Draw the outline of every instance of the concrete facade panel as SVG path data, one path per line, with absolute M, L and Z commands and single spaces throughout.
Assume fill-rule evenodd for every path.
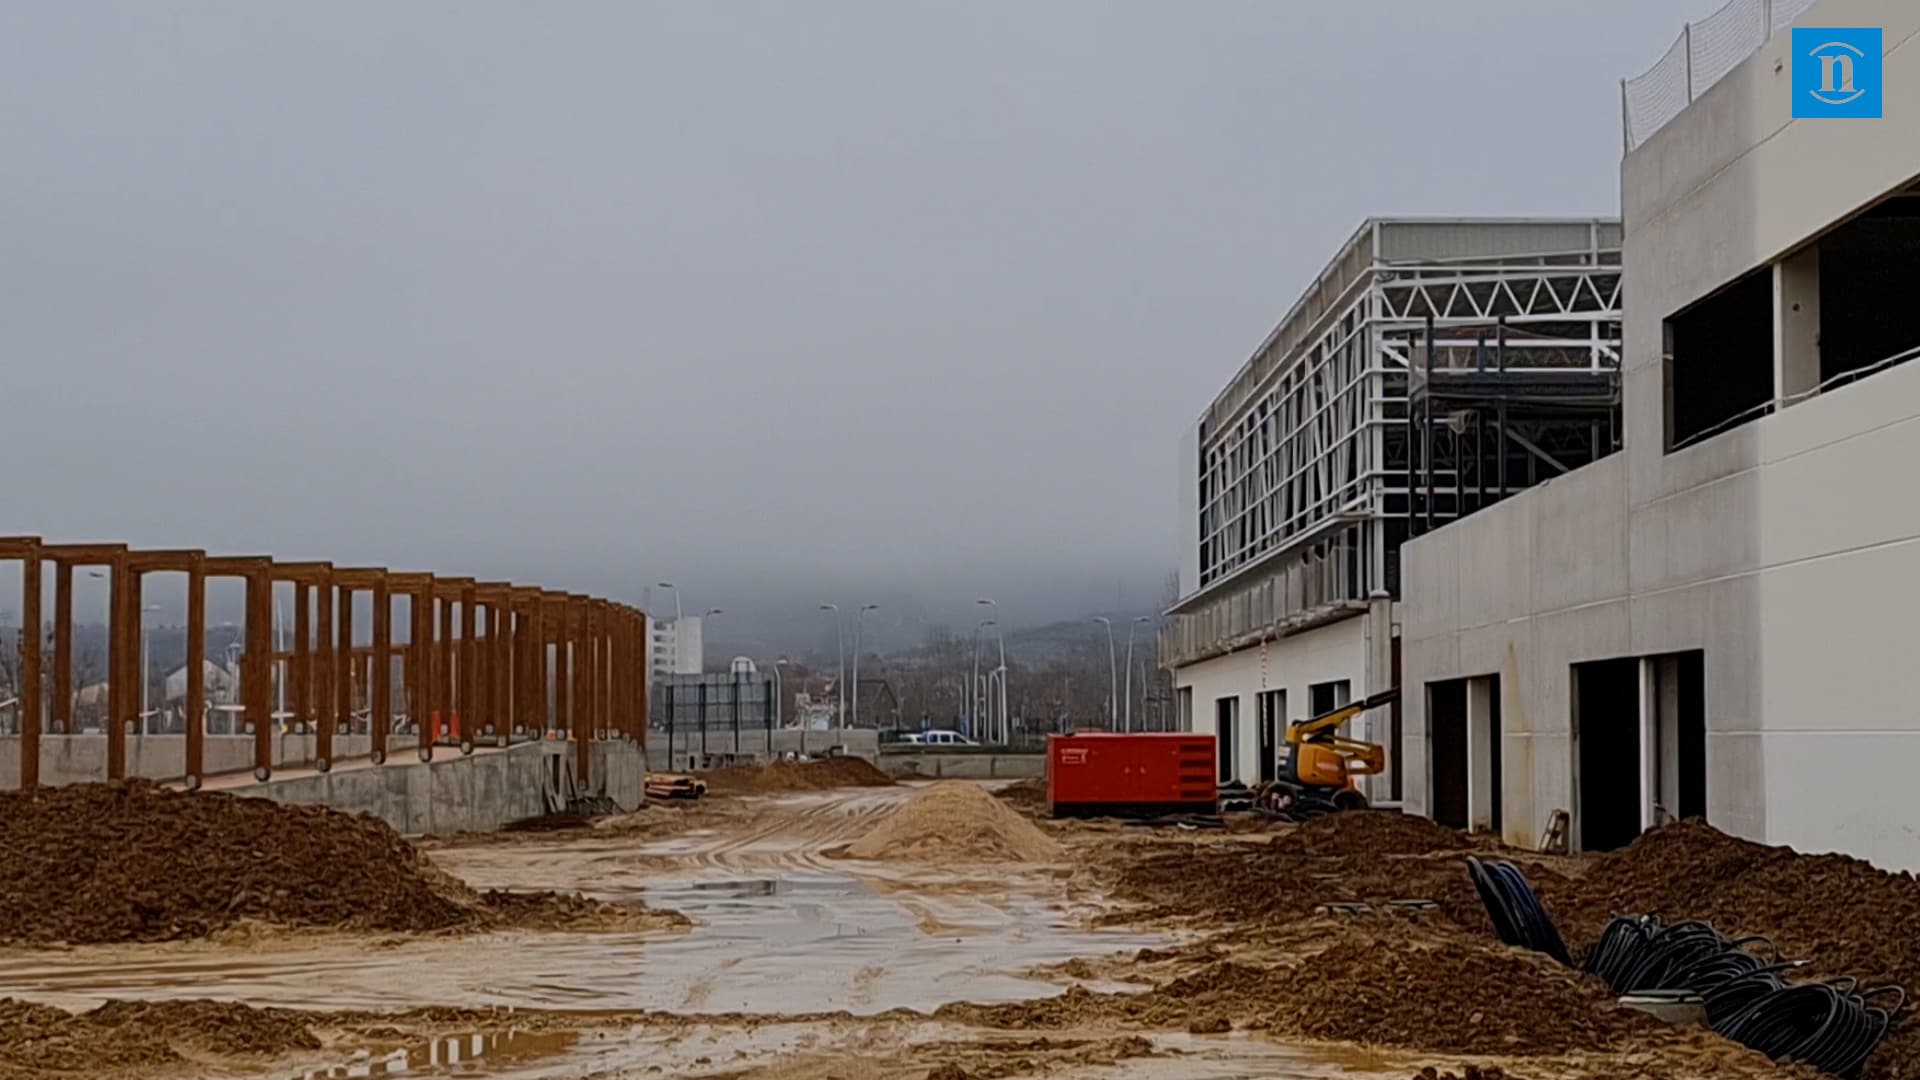
M 1500 578 L 1461 585 L 1462 593 L 1479 593 L 1476 603 L 1482 611 L 1519 615 L 1532 611 L 1550 611 L 1625 594 L 1628 583 L 1628 531 L 1626 518 L 1616 510 L 1623 500 L 1621 484 L 1624 462 L 1616 455 L 1559 478 L 1508 501 L 1530 500 L 1502 521 L 1531 518 L 1531 541 L 1515 553 L 1532 552 L 1530 592 L 1501 599 L 1500 582 L 1528 576 L 1526 568 L 1507 567 Z M 1471 537 L 1460 541 L 1463 548 L 1481 546 L 1480 528 L 1475 528 Z M 1464 520 L 1473 524 L 1479 515 Z
M 1463 624 L 1459 601 L 1461 574 L 1459 564 L 1459 533 L 1452 529 L 1443 528 L 1401 548 L 1402 611 L 1402 638 L 1410 642 L 1453 631 Z M 1481 512 L 1487 514 L 1499 512 L 1501 506 Z

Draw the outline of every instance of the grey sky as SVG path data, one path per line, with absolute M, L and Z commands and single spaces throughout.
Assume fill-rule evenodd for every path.
M 1153 590 L 1174 561 L 1176 437 L 1364 215 L 1610 213 L 1616 206 L 1620 77 L 1643 69 L 1717 0 L 1076 3 L 60 3 L 0 3 L 0 342 L 9 454 L 0 529 L 517 576 L 629 597 L 663 576 L 735 605 L 759 582 L 952 590 Z

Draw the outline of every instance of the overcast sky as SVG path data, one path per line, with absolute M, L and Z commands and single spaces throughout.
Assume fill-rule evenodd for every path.
M 0 530 L 499 575 L 626 596 L 663 577 L 737 606 L 761 582 L 855 589 L 1153 591 L 1176 561 L 1176 440 L 1362 217 L 1389 214 L 1608 214 L 1617 208 L 1620 77 L 1642 71 L 1717 0 L 1460 0 L 1131 2 L 237 3 L 4 1 L 0 6 L 0 385 L 7 439 Z

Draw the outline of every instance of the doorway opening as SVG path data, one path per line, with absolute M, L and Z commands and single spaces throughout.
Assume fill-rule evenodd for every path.
M 1284 744 L 1284 729 L 1286 721 L 1285 690 L 1267 690 L 1260 692 L 1257 698 L 1257 711 L 1259 762 L 1259 779 L 1264 782 L 1278 779 L 1278 765 L 1281 748 Z
M 1574 823 L 1580 851 L 1603 852 L 1623 847 L 1638 836 L 1641 826 L 1639 658 L 1623 658 L 1572 664 L 1572 724 L 1576 759 Z
M 1468 784 L 1467 721 L 1468 679 L 1452 679 L 1428 683 L 1427 709 L 1431 769 L 1429 806 L 1434 821 L 1447 827 L 1464 830 L 1468 825 Z
M 1706 817 L 1706 783 L 1704 651 L 1696 650 L 1652 657 L 1655 707 L 1651 749 L 1652 783 L 1656 821 Z
M 1238 735 L 1239 713 L 1239 699 L 1235 697 L 1225 697 L 1216 700 L 1216 740 L 1219 783 L 1231 783 L 1237 776 L 1235 752 Z

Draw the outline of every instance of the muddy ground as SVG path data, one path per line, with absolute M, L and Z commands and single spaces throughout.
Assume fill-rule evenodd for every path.
M 1197 832 L 1044 821 L 1028 784 L 1002 803 L 911 786 L 818 787 L 818 778 L 780 775 L 722 785 L 735 792 L 566 829 L 413 845 L 322 811 L 268 819 L 258 805 L 189 808 L 202 851 L 177 862 L 180 881 L 149 884 L 153 823 L 130 826 L 116 795 L 63 796 L 99 810 L 66 895 L 105 895 L 87 876 L 160 892 L 92 914 L 24 908 L 0 965 L 1 1077 L 313 1077 L 391 1074 L 553 1078 L 686 1076 L 746 1080 L 1044 1077 L 1148 1078 L 1502 1076 L 1516 1080 L 1794 1076 L 1708 1033 L 1678 1031 L 1614 1007 L 1601 988 L 1537 957 L 1498 946 L 1463 870 L 1464 856 L 1487 847 L 1417 820 L 1368 815 L 1337 822 Z M 1808 865 L 1704 831 L 1670 830 L 1607 862 L 1519 857 L 1579 949 L 1618 907 L 1710 915 L 1734 930 L 1768 932 L 1843 964 L 1898 974 L 1909 946 L 1821 928 L 1769 892 L 1835 881 L 1910 914 L 1912 882 L 1842 861 Z M 58 871 L 43 844 L 16 879 L 0 860 L 0 901 Z M 1907 1075 L 1904 1035 L 1869 1066 L 1869 1079 Z M 1025 811 L 1045 844 L 1006 823 L 1006 809 Z M 233 844 L 222 820 L 274 841 Z M 133 855 L 109 823 L 146 830 Z

